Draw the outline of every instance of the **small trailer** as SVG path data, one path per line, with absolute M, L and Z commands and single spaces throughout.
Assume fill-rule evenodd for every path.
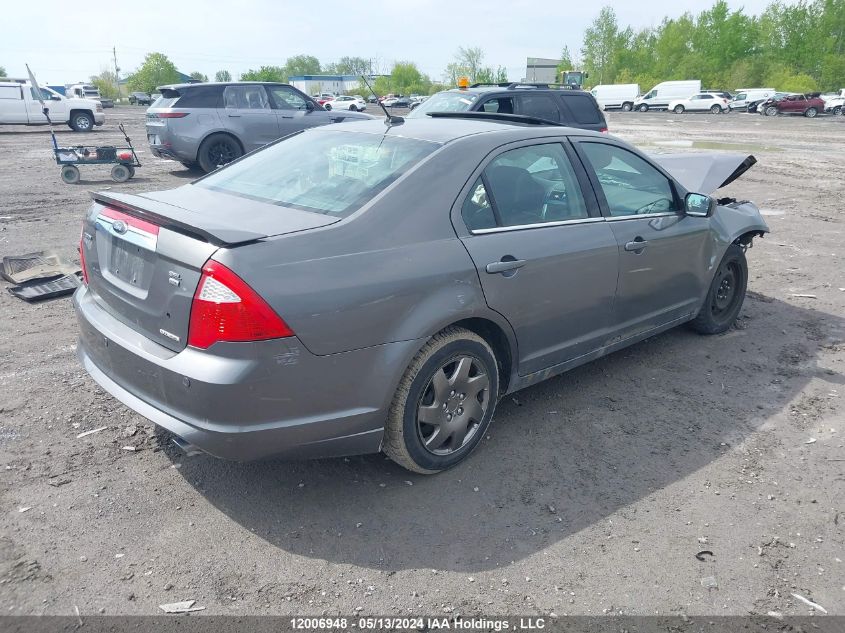
M 140 162 L 122 123 L 118 126 L 126 141 L 126 147 L 102 146 L 86 146 L 58 147 L 55 137 L 51 129 L 56 163 L 61 166 L 61 178 L 67 184 L 77 184 L 80 180 L 80 171 L 77 165 L 96 165 L 113 164 L 111 171 L 111 178 L 116 182 L 125 182 L 134 176 L 136 167 L 142 166 Z

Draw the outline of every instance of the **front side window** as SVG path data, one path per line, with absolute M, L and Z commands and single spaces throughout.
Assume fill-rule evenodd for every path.
M 659 170 L 637 155 L 623 148 L 602 143 L 582 142 L 580 146 L 585 154 L 597 177 L 607 202 L 611 216 L 623 216 L 673 212 L 679 210 L 672 184 Z
M 510 114 L 514 113 L 513 97 L 500 97 L 498 98 L 492 98 L 482 103 L 480 107 L 480 111 L 496 113 Z
M 560 144 L 551 143 L 524 147 L 507 151 L 495 158 L 484 170 L 483 178 L 476 181 L 462 207 L 462 217 L 470 230 L 499 227 L 511 227 L 583 219 L 589 216 L 575 173 L 565 152 Z
M 224 168 L 196 182 L 196 186 L 296 209 L 343 217 L 354 212 L 439 147 L 436 143 L 380 134 L 372 134 L 316 129 L 289 137 Z
M 260 85 L 233 85 L 231 86 L 226 86 L 223 92 L 224 107 L 227 109 L 242 109 L 265 110 L 270 108 L 269 102 L 264 87 Z
M 305 98 L 297 92 L 286 86 L 270 86 L 269 90 L 272 96 L 274 104 L 277 109 L 288 109 L 305 110 L 307 107 Z

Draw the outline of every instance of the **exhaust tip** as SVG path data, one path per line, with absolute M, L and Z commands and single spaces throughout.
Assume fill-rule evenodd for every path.
M 174 436 L 171 441 L 184 452 L 187 457 L 198 455 L 205 454 L 205 451 L 194 445 L 188 442 L 182 438 L 178 436 Z

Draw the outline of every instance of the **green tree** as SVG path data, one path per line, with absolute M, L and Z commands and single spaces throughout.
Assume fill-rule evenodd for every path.
M 114 72 L 104 69 L 99 75 L 91 76 L 91 83 L 97 87 L 102 97 L 113 99 L 117 98 L 119 96 L 118 89 L 117 77 Z
M 341 57 L 339 61 L 333 64 L 327 66 L 322 70 L 327 74 L 350 75 L 367 75 L 372 73 L 372 60 L 360 57 Z
M 461 67 L 465 69 L 471 83 L 478 81 L 478 74 L 481 69 L 481 65 L 484 57 L 484 51 L 479 47 L 459 47 L 456 56 L 456 61 Z
M 130 75 L 127 80 L 130 90 L 139 91 L 149 93 L 155 92 L 158 86 L 179 82 L 179 75 L 174 64 L 162 53 L 148 53 L 140 68 Z
M 245 81 L 282 82 L 287 82 L 287 75 L 284 68 L 277 66 L 262 66 L 257 70 L 250 69 L 241 75 L 240 80 Z
M 288 77 L 303 75 L 316 75 L 321 73 L 321 66 L 319 61 L 316 57 L 307 55 L 297 55 L 287 59 L 284 69 L 284 77 L 283 81 L 288 81 Z
M 0 67 L 0 77 L 5 77 L 7 73 L 5 67 L 1 66 Z
M 582 52 L 585 68 L 598 83 L 612 83 L 614 78 L 614 71 L 613 64 L 619 42 L 619 30 L 615 13 L 611 7 L 605 6 L 600 11 L 599 15 L 585 31 Z
M 208 77 L 202 73 L 198 71 L 193 71 L 195 72 L 191 72 L 189 76 L 193 79 L 200 82 L 206 82 L 208 81 Z
M 232 80 L 232 77 L 229 71 L 225 70 L 218 70 L 215 74 L 215 81 L 220 82 L 228 82 Z

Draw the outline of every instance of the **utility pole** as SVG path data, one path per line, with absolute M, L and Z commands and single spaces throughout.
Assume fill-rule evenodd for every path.
M 117 61 L 116 52 L 116 47 L 113 47 L 113 55 L 115 75 L 116 85 L 117 90 L 118 94 L 118 100 L 121 96 L 120 84 L 119 75 L 119 69 Z

